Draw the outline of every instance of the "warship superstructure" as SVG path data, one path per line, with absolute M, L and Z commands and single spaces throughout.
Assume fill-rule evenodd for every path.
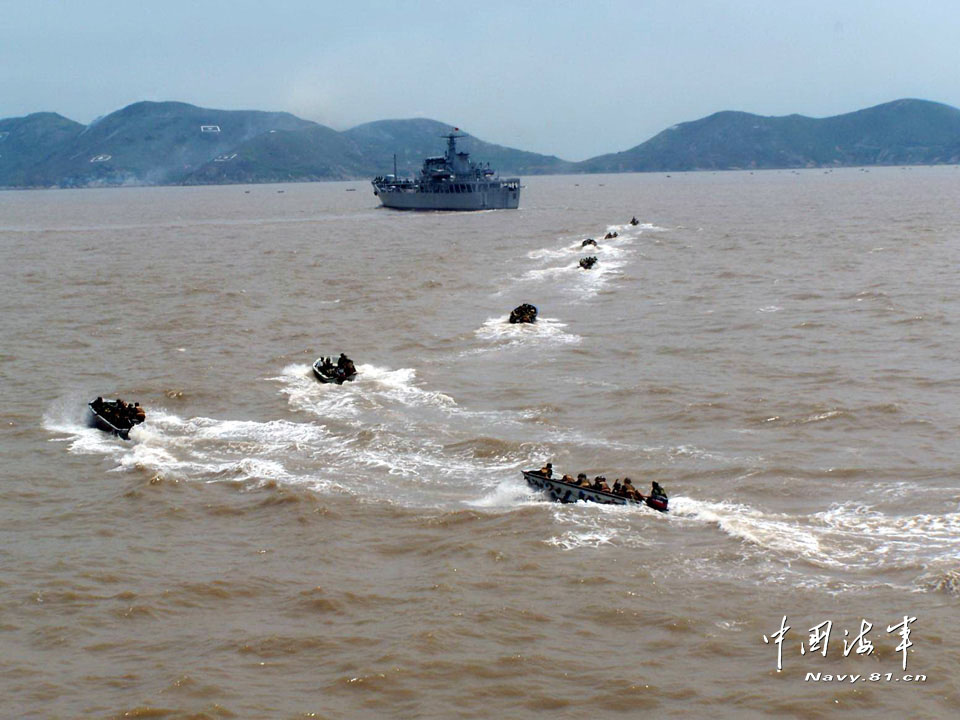
M 400 178 L 395 171 L 393 175 L 379 176 L 372 181 L 374 192 L 384 206 L 397 209 L 452 210 L 517 209 L 519 204 L 520 178 L 502 178 L 490 167 L 471 162 L 468 153 L 456 151 L 456 138 L 466 137 L 455 130 L 452 134 L 440 136 L 448 140 L 446 153 L 442 156 L 426 158 L 417 178 Z

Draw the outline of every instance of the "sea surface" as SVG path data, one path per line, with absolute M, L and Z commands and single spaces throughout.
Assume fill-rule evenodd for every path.
M 519 211 L 404 213 L 380 208 L 367 183 L 0 192 L 0 457 L 0 717 L 14 718 L 336 718 L 955 717 L 960 703 L 960 282 L 960 169 L 936 167 L 525 178 Z M 671 511 L 548 502 L 526 487 L 520 472 L 548 461 L 561 473 L 631 477 L 642 491 L 655 479 L 671 494 Z M 141 402 L 148 420 L 125 441 L 90 428 L 85 403 L 99 395 Z M 313 359 L 344 352 L 355 360 L 361 374 L 344 386 L 320 385 L 309 372 Z M 509 325 L 509 310 L 526 301 L 540 308 L 536 325 Z M 598 256 L 594 270 L 577 267 L 585 255 Z

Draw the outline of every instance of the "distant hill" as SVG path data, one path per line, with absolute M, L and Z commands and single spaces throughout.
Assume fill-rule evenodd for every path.
M 680 124 L 665 130 L 643 144 L 622 152 L 596 157 L 577 164 L 577 170 L 584 172 L 624 172 L 819 167 L 823 166 L 960 163 L 960 109 L 928 101 L 904 99 L 847 114 L 820 119 L 801 116 L 768 117 L 739 112 L 720 112 L 699 120 Z
M 179 182 L 183 175 L 251 138 L 275 130 L 299 129 L 315 125 L 287 113 L 212 110 L 175 102 L 139 102 L 110 114 L 94 122 L 39 164 L 35 171 L 36 184 L 58 185 L 64 187 L 134 184 L 162 184 Z
M 444 153 L 445 143 L 439 136 L 453 127 L 433 120 L 393 120 L 370 123 L 342 133 L 286 113 L 214 110 L 177 102 L 139 102 L 107 115 L 86 126 L 48 112 L 0 121 L 0 187 L 80 187 L 121 185 L 204 184 L 334 180 L 370 177 L 392 171 L 392 155 L 397 152 L 402 168 L 411 173 L 418 169 L 423 157 Z M 573 165 L 562 160 L 494 145 L 466 136 L 458 147 L 477 153 L 474 159 L 487 161 L 504 173 L 564 172 Z
M 338 180 L 372 176 L 393 172 L 393 154 L 397 154 L 398 171 L 410 175 L 419 170 L 424 157 L 442 155 L 447 143 L 439 136 L 452 132 L 453 126 L 427 119 L 380 120 L 339 133 L 323 126 L 255 137 L 231 150 L 237 156 L 228 161 L 212 162 L 185 176 L 184 181 L 201 183 L 312 180 Z M 468 135 L 458 142 L 458 150 L 470 152 L 475 161 L 488 162 L 503 174 L 567 173 L 573 164 L 558 159 L 487 143 Z
M 85 126 L 55 113 L 41 112 L 18 118 L 0 119 L 0 186 L 17 187 L 26 187 L 48 184 L 42 181 L 38 170 L 51 156 L 63 151 L 83 132 Z
M 196 169 L 183 175 L 180 182 L 190 184 L 207 184 L 339 180 L 359 177 L 362 164 L 362 151 L 340 133 L 320 124 L 297 130 L 279 130 L 255 136 L 232 148 L 226 153 L 203 164 Z
M 393 153 L 397 153 L 398 169 L 401 173 L 411 174 L 418 171 L 425 157 L 442 155 L 446 149 L 446 141 L 439 136 L 451 133 L 455 128 L 450 125 L 427 119 L 407 119 L 403 120 L 386 120 L 366 123 L 343 133 L 365 149 L 369 155 L 370 169 L 376 174 L 392 172 Z M 488 163 L 502 175 L 517 174 L 561 174 L 570 172 L 575 164 L 556 157 L 527 152 L 485 142 L 468 134 L 457 142 L 457 150 L 469 152 L 475 162 Z
M 214 110 L 177 102 L 138 102 L 85 126 L 51 112 L 0 120 L 0 187 L 76 187 L 126 185 L 241 183 L 354 179 L 392 172 L 394 153 L 401 173 L 413 174 L 425 157 L 443 154 L 446 145 L 440 136 L 453 130 L 453 126 L 429 119 L 385 120 L 364 124 L 343 132 L 281 112 Z M 960 109 L 933 102 L 905 99 L 842 115 L 820 119 L 799 116 L 771 117 L 728 111 L 674 126 L 632 149 L 576 163 L 488 143 L 468 135 L 458 142 L 458 148 L 470 152 L 474 161 L 488 163 L 503 175 L 783 168 L 855 165 L 960 163 Z

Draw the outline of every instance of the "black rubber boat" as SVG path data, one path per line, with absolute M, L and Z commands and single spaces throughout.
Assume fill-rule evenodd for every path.
M 337 369 L 332 373 L 327 373 L 321 370 L 321 359 L 317 358 L 312 367 L 315 377 L 322 383 L 330 383 L 341 384 L 346 381 L 352 381 L 357 377 L 357 372 L 347 375 L 341 375 Z
M 580 486 L 574 483 L 568 483 L 556 478 L 548 478 L 537 471 L 521 471 L 529 485 L 542 491 L 555 501 L 566 503 L 581 501 L 597 502 L 603 504 L 628 505 L 646 505 L 661 512 L 668 512 L 668 498 L 662 497 L 646 496 L 642 502 L 607 492 Z
M 130 430 L 141 421 L 130 420 L 121 416 L 119 401 L 109 401 L 105 400 L 98 404 L 96 400 L 87 404 L 92 416 L 93 426 L 105 432 L 111 433 L 128 441 Z

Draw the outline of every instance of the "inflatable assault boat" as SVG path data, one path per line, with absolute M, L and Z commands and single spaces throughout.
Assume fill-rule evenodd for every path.
M 531 486 L 542 491 L 555 501 L 566 503 L 581 501 L 597 502 L 603 504 L 630 505 L 646 505 L 661 512 L 668 512 L 668 498 L 661 496 L 649 496 L 639 501 L 612 493 L 581 486 L 574 483 L 565 482 L 559 479 L 546 477 L 537 471 L 522 471 L 523 476 Z
M 325 372 L 322 368 L 321 359 L 317 359 L 312 366 L 313 372 L 316 378 L 322 383 L 332 383 L 341 384 L 346 381 L 352 381 L 358 376 L 356 372 L 348 375 L 342 374 L 341 370 L 336 368 L 331 372 Z

